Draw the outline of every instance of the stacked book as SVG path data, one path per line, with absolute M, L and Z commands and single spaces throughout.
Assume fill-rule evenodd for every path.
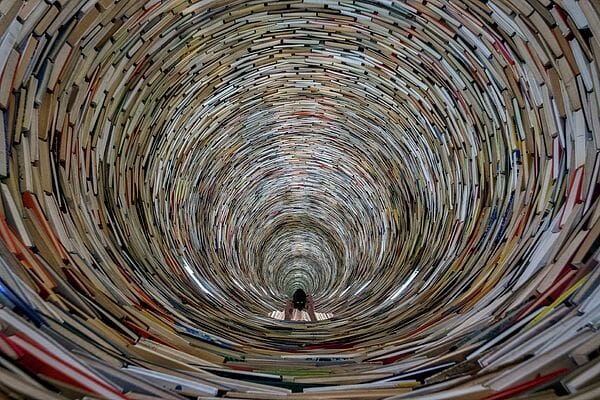
M 259 0 L 4 0 L 0 6 L 0 399 L 284 399 L 543 399 L 600 398 L 600 333 L 600 6 L 596 0 L 403 0 L 399 1 Z M 298 287 L 313 295 L 319 322 L 280 321 L 285 302 Z

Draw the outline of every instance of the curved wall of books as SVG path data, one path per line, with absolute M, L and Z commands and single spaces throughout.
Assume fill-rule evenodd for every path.
M 523 394 L 539 399 L 599 396 L 600 299 L 598 182 L 600 137 L 600 7 L 596 0 L 260 1 L 13 1 L 0 1 L 0 211 L 0 393 L 2 398 L 208 398 L 224 396 L 243 398 L 508 398 Z M 334 313 L 332 319 L 311 323 L 279 321 L 268 317 L 299 286 L 314 295 L 317 311 Z

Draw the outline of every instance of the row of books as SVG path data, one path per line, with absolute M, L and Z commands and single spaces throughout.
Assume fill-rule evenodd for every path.
M 600 169 L 600 8 L 594 0 L 406 0 L 390 2 L 310 0 L 112 1 L 0 1 L 0 354 L 0 398 L 87 398 L 144 399 L 289 398 L 549 399 L 599 396 L 600 299 L 598 173 Z M 328 317 L 313 324 L 272 319 L 294 288 L 301 286 L 314 295 L 317 311 Z

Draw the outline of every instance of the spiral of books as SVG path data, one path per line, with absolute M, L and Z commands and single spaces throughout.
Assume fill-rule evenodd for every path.
M 278 0 L 274 1 L 208 0 L 1 0 L 0 11 L 0 399 L 282 399 L 600 399 L 600 176 L 600 5 L 597 0 Z M 319 322 L 281 321 L 286 300 L 300 287 L 313 297 Z

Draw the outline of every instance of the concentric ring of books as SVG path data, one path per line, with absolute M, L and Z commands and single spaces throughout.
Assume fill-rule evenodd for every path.
M 600 185 L 600 6 L 597 0 L 417 0 L 379 1 L 97 0 L 1 0 L 0 13 L 0 398 L 48 399 L 327 398 L 506 399 L 600 398 L 600 268 Z M 314 296 L 317 311 L 330 318 L 312 323 L 273 320 L 297 287 Z

